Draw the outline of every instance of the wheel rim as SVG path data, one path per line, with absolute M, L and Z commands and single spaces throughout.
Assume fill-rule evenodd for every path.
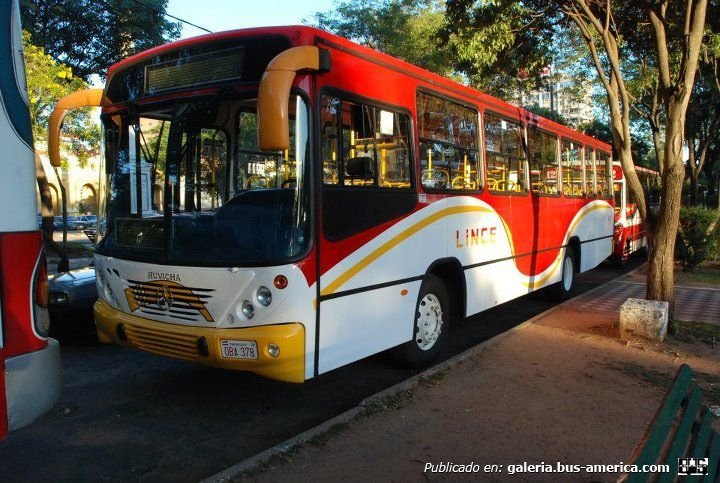
M 431 349 L 436 343 L 442 331 L 443 319 L 443 315 L 441 303 L 436 295 L 429 293 L 422 298 L 418 307 L 418 315 L 416 327 L 417 329 L 415 340 L 419 348 L 424 351 Z
M 572 260 L 570 257 L 566 257 L 563 266 L 563 285 L 565 290 L 568 291 L 572 288 L 574 269 L 572 265 Z

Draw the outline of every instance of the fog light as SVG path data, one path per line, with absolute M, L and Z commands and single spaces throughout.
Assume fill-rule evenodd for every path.
M 265 286 L 261 286 L 257 291 L 256 298 L 260 304 L 266 307 L 270 305 L 272 301 L 272 294 L 270 290 Z
M 207 340 L 205 337 L 200 337 L 198 340 L 198 350 L 200 354 L 200 355 L 205 357 L 209 356 L 209 348 Z
M 124 324 L 121 323 L 117 325 L 116 330 L 117 335 L 120 340 L 124 342 L 127 341 L 127 336 L 125 331 Z
M 269 343 L 267 347 L 268 352 L 270 356 L 274 358 L 278 357 L 280 353 L 280 349 L 278 345 L 273 343 Z
M 251 302 L 247 301 L 243 302 L 242 308 L 242 312 L 244 316 L 248 319 L 249 319 L 253 318 L 254 314 L 254 307 Z

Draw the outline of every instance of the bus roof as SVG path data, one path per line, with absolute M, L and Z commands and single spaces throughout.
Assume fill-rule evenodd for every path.
M 202 35 L 180 40 L 149 49 L 128 58 L 110 67 L 108 74 L 108 85 L 111 78 L 116 72 L 156 56 L 195 45 L 263 35 L 278 35 L 288 37 L 294 46 L 303 45 L 325 45 L 331 48 L 336 48 L 365 59 L 385 68 L 396 70 L 412 77 L 433 88 L 465 101 L 473 101 L 553 132 L 565 137 L 569 137 L 610 153 L 612 148 L 608 144 L 569 127 L 553 121 L 468 86 L 464 85 L 392 56 L 361 45 L 342 37 L 314 27 L 298 25 L 290 25 L 232 30 Z

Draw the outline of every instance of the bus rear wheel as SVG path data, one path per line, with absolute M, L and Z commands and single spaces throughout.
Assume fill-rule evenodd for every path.
M 574 283 L 575 267 L 575 254 L 572 248 L 568 247 L 565 251 L 561 268 L 562 272 L 562 276 L 561 280 L 548 288 L 547 293 L 551 300 L 559 302 L 568 299 Z
M 415 312 L 413 330 L 413 339 L 400 346 L 397 354 L 400 361 L 406 365 L 413 367 L 422 367 L 428 365 L 434 361 L 444 346 L 448 330 L 448 324 L 450 316 L 447 292 L 444 284 L 440 278 L 429 273 L 423 280 L 417 302 Z

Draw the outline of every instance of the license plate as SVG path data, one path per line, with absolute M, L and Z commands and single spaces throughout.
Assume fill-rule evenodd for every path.
M 254 341 L 221 340 L 221 345 L 222 357 L 228 359 L 258 359 L 257 343 Z

